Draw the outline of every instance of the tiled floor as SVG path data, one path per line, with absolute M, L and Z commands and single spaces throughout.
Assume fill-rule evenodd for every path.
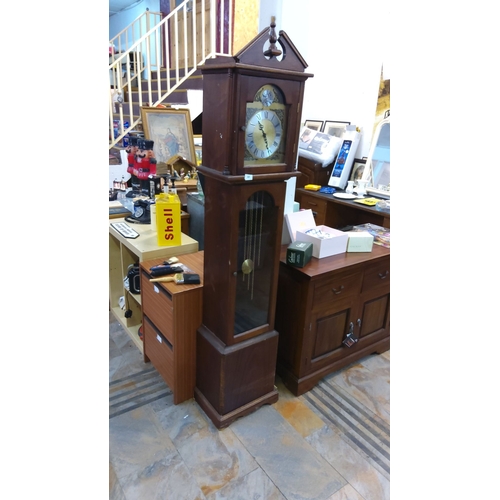
M 193 399 L 174 406 L 171 391 L 151 365 L 143 362 L 142 355 L 110 313 L 110 350 L 109 491 L 111 500 L 238 500 L 303 500 L 389 500 L 390 481 L 389 477 L 389 351 L 381 355 L 371 355 L 325 378 L 314 389 L 299 397 L 294 397 L 277 378 L 279 401 L 272 405 L 266 405 L 219 432 Z

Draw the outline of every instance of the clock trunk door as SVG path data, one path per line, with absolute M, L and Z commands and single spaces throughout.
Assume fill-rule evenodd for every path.
M 275 268 L 274 261 L 277 227 L 279 216 L 277 207 L 272 196 L 266 190 L 258 190 L 247 199 L 244 207 L 238 213 L 238 236 L 236 269 L 234 273 L 235 302 L 234 307 L 234 338 L 255 330 L 269 330 L 271 312 L 273 281 Z
M 286 186 L 284 181 L 262 183 L 226 184 L 207 176 L 205 182 L 205 237 L 204 241 L 205 283 L 203 294 L 203 307 L 204 325 L 226 345 L 232 345 L 273 330 L 274 326 L 278 273 L 279 253 L 281 246 L 284 201 Z

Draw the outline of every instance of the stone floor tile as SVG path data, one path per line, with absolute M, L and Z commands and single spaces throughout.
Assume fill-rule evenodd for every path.
M 366 500 L 349 484 L 345 485 L 345 486 L 328 498 L 328 500 Z
M 168 436 L 159 423 L 154 412 L 148 406 L 144 406 L 109 419 L 109 445 L 110 461 L 119 479 L 128 475 L 140 473 L 153 464 L 170 456 L 177 454 L 177 450 Z
M 294 428 L 298 432 L 304 437 L 310 435 L 311 433 L 324 426 L 326 424 L 314 412 L 300 400 L 297 397 L 292 400 L 278 400 L 273 406 Z
M 228 484 L 219 490 L 207 496 L 207 500 L 247 500 L 251 499 L 268 500 L 286 500 L 286 499 L 265 473 L 259 467 L 253 471 L 228 483 Z
M 306 438 L 306 439 L 317 452 L 334 467 L 337 472 L 364 498 L 368 500 L 389 500 L 390 486 L 389 480 L 385 477 L 339 435 L 330 429 L 326 428 L 319 431 Z
M 361 403 L 373 412 L 379 417 L 388 422 L 390 421 L 390 383 L 388 377 L 379 377 L 361 363 L 357 363 L 352 365 L 347 369 L 329 375 L 324 379 L 330 382 L 336 384 L 348 392 Z
M 330 464 L 326 462 L 278 412 L 270 406 L 266 405 L 253 413 L 234 422 L 230 428 L 254 457 L 261 468 L 287 499 L 316 500 L 325 500 L 343 486 L 346 482 Z
M 175 454 L 158 461 L 153 462 L 146 468 L 139 470 L 120 479 L 121 484 L 127 500 L 205 500 L 205 497 L 198 487 L 187 468 L 178 454 Z
M 189 401 L 157 412 L 159 420 L 177 449 L 185 464 L 190 470 L 198 485 L 206 496 L 221 489 L 232 481 L 244 476 L 258 467 L 256 462 L 230 429 L 226 428 L 219 431 L 207 418 L 194 400 Z

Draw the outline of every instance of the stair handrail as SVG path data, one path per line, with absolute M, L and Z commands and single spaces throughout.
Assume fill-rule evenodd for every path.
M 121 53 L 135 42 L 137 38 L 135 34 L 137 30 L 140 35 L 138 38 L 142 37 L 143 25 L 145 24 L 147 30 L 148 30 L 162 20 L 162 12 L 152 12 L 148 9 L 141 14 L 119 33 L 109 40 L 110 47 L 114 47 L 117 53 Z M 129 33 L 131 33 L 131 40 L 129 43 Z M 144 19 L 145 23 L 143 23 Z
M 201 58 L 197 57 L 196 29 L 197 8 L 188 9 L 193 0 L 185 0 L 144 34 L 122 53 L 116 55 L 109 66 L 113 89 L 109 96 L 110 137 L 109 148 L 113 147 L 141 122 L 140 109 L 144 104 L 141 82 L 147 82 L 146 99 L 147 106 L 156 106 L 165 101 L 170 94 L 181 86 L 207 59 L 220 55 L 230 55 L 229 47 L 225 47 L 224 36 L 225 2 L 219 2 L 219 25 L 217 25 L 217 0 L 199 0 L 194 4 L 201 7 Z M 182 13 L 184 51 L 182 55 L 186 63 L 181 76 L 178 26 L 180 13 Z M 210 10 L 211 18 L 209 23 L 210 37 L 209 47 L 206 46 L 205 13 L 206 1 L 210 2 Z M 163 92 L 160 69 L 164 69 L 169 76 L 172 69 L 175 73 L 173 85 L 170 77 L 166 78 L 166 87 Z M 229 0 L 227 16 L 229 20 L 229 27 L 232 26 L 233 0 Z M 128 117 L 124 115 L 122 104 L 127 98 L 129 109 Z M 191 12 L 191 36 L 188 36 L 188 12 Z M 137 84 L 138 90 L 136 103 L 133 97 L 133 84 Z M 118 131 L 114 125 L 114 114 L 119 116 Z M 216 45 L 218 30 L 221 47 L 218 52 Z M 174 46 L 170 45 L 172 35 L 174 39 Z M 134 111 L 134 106 L 138 106 L 139 112 Z M 142 14 L 133 23 L 143 18 Z M 156 67 L 156 78 L 152 75 Z M 227 39 L 231 40 L 231 30 Z M 158 88 L 153 90 L 153 82 Z M 122 75 L 125 70 L 125 83 Z M 114 112 L 118 105 L 118 113 Z M 172 20 L 173 28 L 169 27 Z M 192 45 L 188 47 L 190 41 Z

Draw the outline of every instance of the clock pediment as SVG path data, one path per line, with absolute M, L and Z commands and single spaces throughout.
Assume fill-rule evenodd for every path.
M 266 28 L 250 42 L 237 53 L 234 57 L 236 63 L 247 65 L 252 65 L 289 71 L 304 72 L 308 65 L 286 33 L 281 30 L 276 41 L 283 54 L 283 58 L 275 57 L 267 57 L 264 53 L 269 44 L 269 35 L 270 27 Z

